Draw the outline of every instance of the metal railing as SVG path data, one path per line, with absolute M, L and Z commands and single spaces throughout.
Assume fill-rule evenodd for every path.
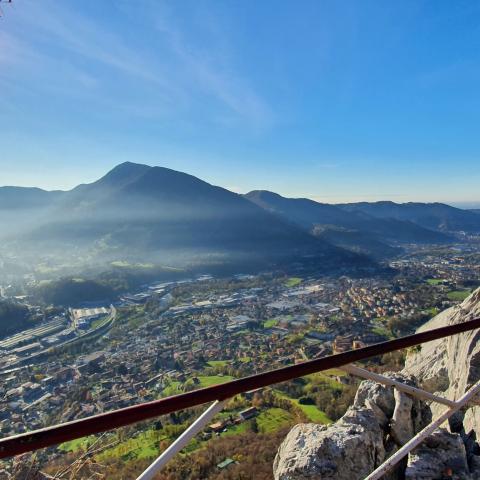
M 413 396 L 440 403 L 449 407 L 447 418 L 473 397 L 480 389 L 480 383 L 466 394 L 467 400 L 452 401 L 358 368 L 350 364 L 373 357 L 480 328 L 480 318 L 461 323 L 435 329 L 345 352 L 258 374 L 154 401 L 128 407 L 21 434 L 0 440 L 0 459 L 43 448 L 86 436 L 103 432 L 188 408 L 214 402 L 137 480 L 151 480 L 158 470 L 179 451 L 222 409 L 226 401 L 236 395 L 311 374 L 334 368 L 342 368 L 349 373 L 393 386 Z M 380 476 L 369 476 L 368 479 L 380 478 Z

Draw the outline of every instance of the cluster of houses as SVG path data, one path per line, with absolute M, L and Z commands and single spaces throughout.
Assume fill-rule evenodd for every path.
M 239 412 L 235 419 L 233 416 L 215 422 L 209 425 L 206 430 L 204 434 L 204 438 L 208 438 L 208 436 L 212 433 L 219 435 L 220 433 L 228 431 L 228 428 L 231 426 L 237 425 L 242 423 L 257 416 L 259 412 L 256 407 L 250 407 Z
M 429 246 L 424 246 L 424 251 L 418 252 L 418 247 L 415 255 L 390 262 L 390 266 L 398 271 L 415 279 L 428 278 L 432 278 L 439 279 L 445 287 L 455 288 L 459 284 L 480 279 L 480 262 L 478 258 L 478 236 L 474 246 L 467 244 L 457 244 L 454 249 L 436 249 L 431 252 Z

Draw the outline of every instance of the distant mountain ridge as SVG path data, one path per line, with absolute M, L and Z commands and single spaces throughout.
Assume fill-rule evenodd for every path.
M 346 211 L 357 213 L 363 213 L 376 218 L 387 219 L 393 219 L 411 222 L 428 229 L 445 232 L 454 232 L 463 231 L 471 233 L 480 233 L 480 218 L 472 211 L 461 209 L 440 203 L 424 203 L 412 202 L 400 204 L 389 201 L 383 201 L 371 203 L 364 202 L 344 204 L 339 204 L 338 207 Z
M 246 266 L 250 262 L 271 263 L 317 257 L 324 266 L 376 265 L 366 257 L 377 259 L 391 258 L 400 252 L 401 245 L 407 243 L 444 243 L 452 240 L 451 233 L 459 230 L 475 232 L 480 230 L 480 216 L 476 213 L 440 204 L 398 204 L 386 202 L 333 205 L 319 203 L 305 198 L 289 199 L 269 191 L 256 191 L 241 195 L 208 183 L 191 175 L 166 168 L 126 162 L 119 165 L 95 182 L 79 185 L 71 190 L 49 192 L 36 188 L 0 187 L 0 221 L 7 226 L 0 233 L 4 246 L 18 248 L 24 255 L 28 252 L 69 256 L 95 263 L 100 258 L 111 260 L 128 258 L 134 261 L 155 262 L 171 265 L 200 261 L 235 261 Z
M 6 241 L 20 242 L 25 251 L 36 248 L 56 256 L 60 252 L 93 259 L 103 257 L 110 260 L 127 258 L 144 262 L 162 262 L 169 265 L 185 264 L 191 262 L 236 262 L 245 266 L 252 262 L 262 264 L 298 259 L 307 256 L 323 260 L 321 264 L 335 266 L 375 265 L 371 260 L 334 246 L 318 238 L 293 223 L 280 219 L 237 194 L 210 184 L 188 174 L 161 167 L 152 167 L 128 162 L 117 166 L 96 182 L 80 185 L 69 191 L 57 193 L 35 191 L 34 195 L 42 196 L 45 200 L 37 210 L 25 209 L 25 218 L 32 218 L 32 228 L 26 229 L 30 222 L 22 221 L 21 239 L 14 234 L 6 235 Z M 32 195 L 31 191 L 24 190 L 25 194 Z
M 36 208 L 40 206 L 49 206 L 55 199 L 60 197 L 65 192 L 57 191 L 48 191 L 33 187 L 25 187 L 5 186 L 0 188 L 0 210 L 13 209 Z
M 271 212 L 300 225 L 319 237 L 329 241 L 335 245 L 353 249 L 375 257 L 387 257 L 399 251 L 392 246 L 398 243 L 445 243 L 451 239 L 443 233 L 431 230 L 409 221 L 386 217 L 382 218 L 374 216 L 360 210 L 356 211 L 336 205 L 324 204 L 305 198 L 286 198 L 270 191 L 252 191 L 245 195 L 249 200 Z

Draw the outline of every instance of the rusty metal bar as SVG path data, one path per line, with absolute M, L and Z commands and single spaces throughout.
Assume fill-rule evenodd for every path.
M 241 393 L 283 382 L 321 371 L 339 367 L 365 359 L 468 331 L 480 328 L 480 318 L 465 322 L 435 329 L 330 356 L 313 360 L 217 385 L 109 412 L 21 434 L 0 440 L 0 458 L 5 458 L 46 447 L 52 446 L 63 442 L 117 428 L 180 410 L 219 400 L 224 400 Z

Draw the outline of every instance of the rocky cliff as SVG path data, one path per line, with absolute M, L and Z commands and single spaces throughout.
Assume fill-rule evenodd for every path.
M 446 407 L 420 401 L 389 387 L 365 380 L 359 387 L 354 403 L 339 421 L 329 426 L 310 424 L 297 425 L 290 432 L 280 447 L 274 465 L 274 475 L 276 480 L 330 479 L 345 480 L 363 479 Z M 476 440 L 480 432 L 480 406 L 473 405 L 461 411 L 406 458 L 404 462 L 385 479 L 429 480 L 450 478 L 467 480 L 480 479 L 480 450 Z M 480 332 L 473 331 L 423 345 L 409 352 L 405 368 L 401 374 L 388 374 L 394 378 L 442 395 L 450 399 L 457 399 L 474 383 L 480 379 Z M 462 303 L 443 312 L 424 325 L 420 330 L 425 330 L 469 320 L 480 316 L 480 288 Z

